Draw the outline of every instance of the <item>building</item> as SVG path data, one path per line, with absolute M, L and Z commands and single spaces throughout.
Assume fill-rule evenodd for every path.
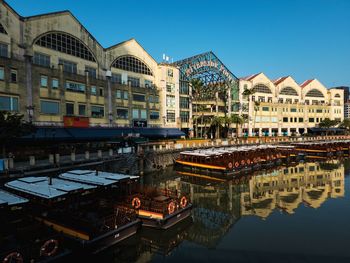
M 179 88 L 179 69 L 169 64 L 161 64 L 156 62 L 134 38 L 107 48 L 102 46 L 69 11 L 51 13 L 28 17 L 22 17 L 5 2 L 1 1 L 0 6 L 0 82 L 0 110 L 16 111 L 24 114 L 26 119 L 37 125 L 72 126 L 84 127 L 91 126 L 167 127 L 176 127 L 180 116 L 178 92 Z M 173 97 L 165 97 L 169 92 Z
M 240 79 L 239 83 L 241 107 L 240 113 L 249 117 L 243 128 L 243 133 L 251 135 L 270 136 L 295 135 L 306 134 L 309 128 L 316 127 L 320 122 L 326 118 L 334 120 L 342 121 L 344 117 L 344 91 L 335 89 L 328 89 L 316 79 L 311 79 L 304 82 L 300 85 L 290 76 L 278 78 L 277 80 L 270 80 L 263 72 Z M 246 90 L 250 90 L 251 94 L 245 96 L 242 94 Z
M 349 87 L 345 86 L 341 86 L 337 87 L 330 88 L 332 89 L 343 90 L 344 92 L 344 118 L 349 118 L 350 116 L 350 108 Z

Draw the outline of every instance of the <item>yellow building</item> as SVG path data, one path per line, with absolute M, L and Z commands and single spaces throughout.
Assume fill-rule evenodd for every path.
M 326 118 L 334 120 L 342 121 L 344 116 L 343 91 L 334 89 L 328 89 L 316 79 L 307 80 L 300 85 L 290 76 L 280 78 L 276 80 L 272 81 L 263 73 L 259 73 L 245 78 L 241 78 L 239 83 L 241 107 L 240 113 L 248 115 L 249 119 L 244 126 L 244 132 L 250 135 L 266 135 L 273 136 L 306 134 L 308 128 L 316 127 L 320 122 Z M 252 92 L 248 97 L 242 94 L 246 89 Z

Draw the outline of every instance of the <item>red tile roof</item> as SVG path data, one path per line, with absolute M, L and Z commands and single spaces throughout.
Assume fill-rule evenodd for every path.
M 290 76 L 284 76 L 286 77 L 281 77 L 273 81 L 274 84 L 277 85 L 279 84 L 289 77 Z
M 300 86 L 303 88 L 313 81 L 315 79 L 311 79 L 304 81 Z
M 260 74 L 262 73 L 259 73 L 251 75 L 241 78 L 240 79 L 249 81 L 253 79 Z

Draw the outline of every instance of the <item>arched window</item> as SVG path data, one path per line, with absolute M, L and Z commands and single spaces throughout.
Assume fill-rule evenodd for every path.
M 137 58 L 132 56 L 122 56 L 118 58 L 117 58 L 112 65 L 112 67 L 118 68 L 124 70 L 142 74 L 153 76 L 153 75 L 149 67 L 143 62 Z
M 290 87 L 286 87 L 284 88 L 280 91 L 280 95 L 287 95 L 294 96 L 298 96 L 298 94 L 296 90 L 294 88 Z
M 58 51 L 64 53 L 84 59 L 89 61 L 96 62 L 96 61 L 93 55 L 82 41 L 68 34 L 60 32 L 52 32 L 54 33 L 49 33 L 42 36 L 36 40 L 35 44 L 40 46 Z
M 339 94 L 335 94 L 335 98 L 340 98 L 341 96 Z
M 253 87 L 253 92 L 257 92 L 262 93 L 272 94 L 271 89 L 265 85 L 263 84 L 258 84 Z
M 318 97 L 323 98 L 324 96 L 321 91 L 320 91 L 316 89 L 311 89 L 310 91 L 306 93 L 305 97 Z
M 0 24 L 0 33 L 6 34 L 7 36 L 7 33 L 5 29 L 1 23 Z

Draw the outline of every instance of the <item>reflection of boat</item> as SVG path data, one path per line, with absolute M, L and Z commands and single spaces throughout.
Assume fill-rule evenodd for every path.
M 30 210 L 28 200 L 5 191 L 0 190 L 0 219 L 1 223 L 0 230 L 0 262 L 47 262 L 59 259 L 67 255 L 70 251 L 66 249 L 61 236 L 46 226 L 30 218 L 27 214 Z
M 32 177 L 23 178 L 9 182 L 5 186 L 19 194 L 29 199 L 33 204 L 32 215 L 39 221 L 53 228 L 58 232 L 63 234 L 72 246 L 78 249 L 82 248 L 89 249 L 90 252 L 97 252 L 130 236 L 136 233 L 139 226 L 139 220 L 136 219 L 136 215 L 130 211 L 115 209 L 114 204 L 107 203 L 103 198 L 105 193 L 120 183 L 118 180 L 104 178 L 99 176 L 84 173 L 83 171 L 73 171 L 59 176 L 62 178 Z M 78 175 L 81 182 L 72 180 Z

